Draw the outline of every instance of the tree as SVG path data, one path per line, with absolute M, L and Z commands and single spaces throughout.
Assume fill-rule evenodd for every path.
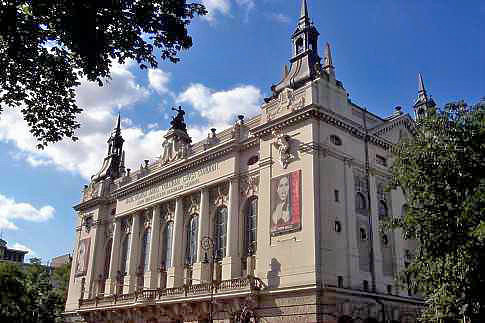
M 395 160 L 392 166 L 392 188 L 401 188 L 405 194 L 407 205 L 404 217 L 394 218 L 388 227 L 402 229 L 404 239 L 416 239 L 418 246 L 411 264 L 402 275 L 403 282 L 410 276 L 412 288 L 421 292 L 425 299 L 425 308 L 421 318 L 427 322 L 454 322 L 464 318 L 472 322 L 478 322 L 485 317 L 485 270 L 483 266 L 485 259 L 485 237 L 484 233 L 485 219 L 485 99 L 470 108 L 463 102 L 451 103 L 425 118 L 418 120 L 415 136 L 404 141 L 395 147 Z
M 65 264 L 55 269 L 52 274 L 52 279 L 54 287 L 53 291 L 57 299 L 54 310 L 56 316 L 56 320 L 63 323 L 62 314 L 64 311 L 67 298 L 69 284 L 71 264 L 72 260 L 70 262 Z
M 29 313 L 26 311 L 30 304 L 31 300 L 25 285 L 25 274 L 17 264 L 6 262 L 0 262 L 0 321 L 5 323 L 16 322 L 26 322 L 30 320 Z
M 0 0 L 0 114 L 4 107 L 16 108 L 20 110 L 28 124 L 31 132 L 37 139 L 39 148 L 43 148 L 49 143 L 58 141 L 65 137 L 76 139 L 74 132 L 80 126 L 75 117 L 83 110 L 75 104 L 75 89 L 83 77 L 90 81 L 97 81 L 99 85 L 103 86 L 103 79 L 110 77 L 110 71 L 113 60 L 123 64 L 126 60 L 136 60 L 140 68 L 157 67 L 157 61 L 153 50 L 160 49 L 160 58 L 178 62 L 177 52 L 192 47 L 192 39 L 189 35 L 187 28 L 194 16 L 207 14 L 204 6 L 196 3 L 189 3 L 185 0 L 87 0 L 80 1 L 62 0 Z

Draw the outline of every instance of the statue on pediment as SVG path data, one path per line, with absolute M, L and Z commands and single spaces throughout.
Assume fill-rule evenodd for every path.
M 171 123 L 170 121 L 171 127 L 167 133 L 164 137 L 165 138 L 162 143 L 162 147 L 161 164 L 164 165 L 174 161 L 186 158 L 189 155 L 191 139 L 187 132 L 187 127 L 184 120 L 185 111 L 180 106 L 177 108 L 172 108 L 173 111 L 177 111 L 177 115 L 173 117 Z

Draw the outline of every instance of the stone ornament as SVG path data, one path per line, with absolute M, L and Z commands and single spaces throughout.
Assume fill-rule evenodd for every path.
M 288 165 L 290 160 L 294 157 L 290 152 L 290 136 L 286 135 L 279 131 L 275 130 L 274 129 L 272 133 L 273 137 L 273 144 L 278 151 L 279 157 L 279 161 L 281 165 L 284 169 L 286 169 Z
M 289 88 L 285 88 L 278 96 L 277 101 L 277 106 L 272 109 L 267 111 L 267 116 L 268 120 L 273 119 L 277 115 L 284 111 L 289 111 L 287 110 L 294 111 L 299 110 L 305 106 L 305 99 L 303 95 L 298 97 L 294 94 L 294 90 Z
M 121 231 L 125 233 L 126 234 L 130 234 L 131 232 L 131 217 L 127 217 L 127 218 L 122 219 L 121 224 Z
M 162 153 L 160 161 L 163 166 L 175 161 L 187 158 L 189 154 L 190 148 L 191 139 L 188 134 L 186 125 L 184 121 L 185 112 L 179 105 L 178 109 L 172 108 L 177 114 L 170 123 L 171 127 L 167 133 L 164 137 L 165 139 L 162 144 Z
M 88 187 L 84 190 L 84 201 L 86 201 L 99 196 L 99 185 L 93 182 L 91 182 Z
M 167 222 L 174 221 L 175 213 L 175 200 L 172 200 L 168 202 L 163 204 L 161 207 L 161 221 Z
M 151 215 L 149 211 L 148 210 L 144 212 L 143 219 L 144 226 L 145 230 L 151 227 Z
M 200 196 L 201 198 L 200 192 L 197 192 L 193 194 L 183 198 L 184 214 L 188 216 L 189 216 L 193 214 L 199 214 L 200 210 Z
M 229 189 L 229 182 L 219 184 L 210 190 L 210 202 L 211 206 L 220 207 L 218 206 L 228 205 Z
M 114 223 L 111 222 L 106 225 L 106 238 L 109 239 L 113 237 L 114 227 Z
M 255 195 L 258 195 L 259 189 L 259 176 L 245 176 L 240 179 L 240 192 L 242 197 L 247 197 Z

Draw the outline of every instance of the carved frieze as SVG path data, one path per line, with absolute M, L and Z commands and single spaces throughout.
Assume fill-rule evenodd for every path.
M 274 106 L 266 109 L 267 117 L 268 122 L 281 113 L 289 111 L 295 111 L 300 109 L 305 106 L 305 99 L 304 95 L 295 95 L 294 90 L 289 88 L 287 88 L 280 93 Z

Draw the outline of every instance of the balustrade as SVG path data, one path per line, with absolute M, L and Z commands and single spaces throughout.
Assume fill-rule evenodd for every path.
M 174 298 L 197 296 L 205 296 L 209 297 L 211 294 L 215 296 L 221 292 L 227 293 L 233 291 L 247 290 L 247 292 L 253 292 L 261 289 L 263 285 L 260 279 L 252 277 L 239 278 L 218 282 L 189 285 L 185 285 L 180 287 L 159 289 L 146 289 L 126 294 L 112 295 L 101 297 L 96 297 L 89 299 L 79 299 L 79 308 L 105 307 L 116 304 L 127 304 L 141 302 L 149 302 L 162 301 Z

